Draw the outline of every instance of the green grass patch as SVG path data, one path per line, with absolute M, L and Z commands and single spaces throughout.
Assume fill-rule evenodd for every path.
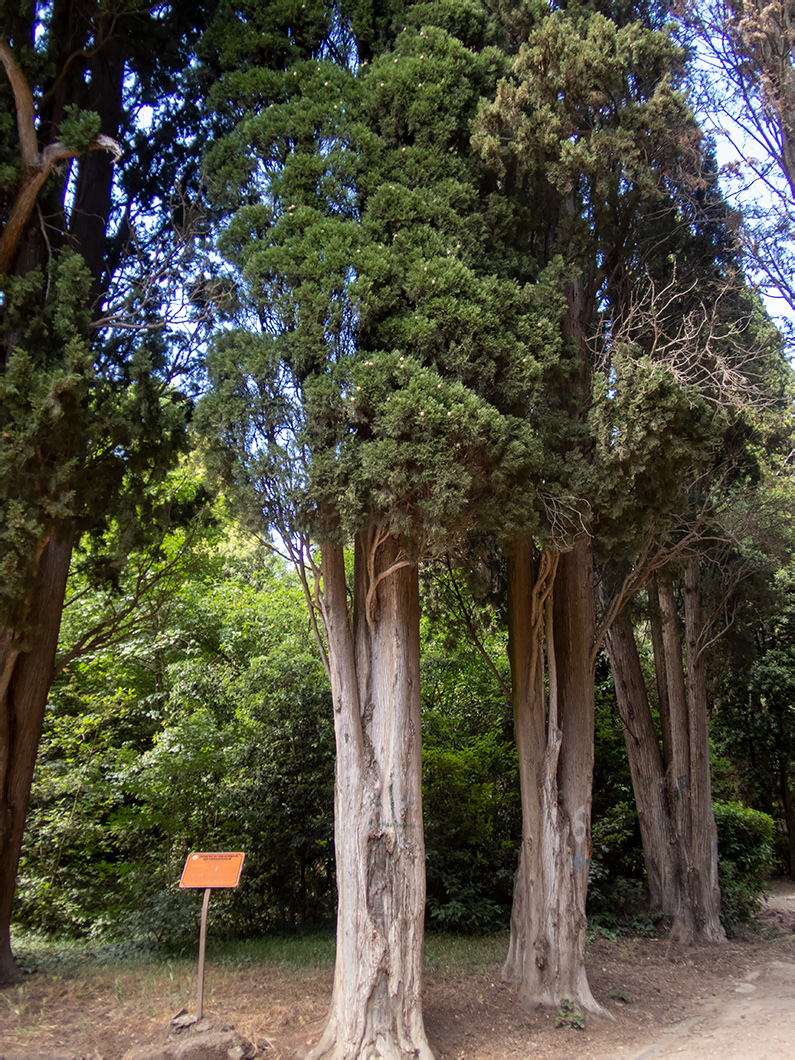
M 78 940 L 59 940 L 27 933 L 15 933 L 14 950 L 19 966 L 26 972 L 42 971 L 53 975 L 92 966 L 132 970 L 147 965 L 182 971 L 192 967 L 198 955 L 198 924 L 195 945 L 182 947 L 177 952 L 160 949 L 149 949 L 137 943 L 120 942 L 104 945 Z M 208 938 L 207 957 L 208 962 L 234 967 L 260 966 L 289 969 L 326 969 L 333 966 L 335 954 L 335 937 L 331 931 L 302 934 L 269 935 L 257 939 L 227 940 Z M 430 971 L 465 973 L 489 970 L 504 960 L 508 946 L 508 931 L 479 936 L 467 936 L 433 932 L 425 936 L 425 967 Z

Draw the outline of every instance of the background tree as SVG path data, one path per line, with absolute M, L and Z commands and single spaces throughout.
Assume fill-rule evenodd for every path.
M 114 644 L 88 639 L 107 606 L 106 594 L 76 569 L 71 576 L 58 661 L 59 674 L 52 689 L 30 808 L 30 827 L 21 862 L 17 921 L 36 930 L 96 938 L 131 937 L 141 942 L 178 946 L 195 935 L 195 906 L 176 888 L 187 853 L 201 845 L 247 850 L 245 885 L 212 912 L 225 934 L 251 936 L 267 928 L 324 923 L 333 915 L 334 883 L 332 832 L 333 741 L 329 694 L 306 619 L 301 584 L 288 567 L 233 530 L 220 535 L 217 527 L 192 539 L 192 563 L 164 597 L 136 604 L 136 625 Z M 111 598 L 119 612 L 138 594 L 136 568 L 142 557 L 133 552 Z M 186 531 L 171 531 L 155 564 L 166 575 L 173 556 L 183 549 Z M 97 870 L 85 873 L 87 857 Z
M 108 512 L 140 519 L 143 483 L 165 473 L 185 437 L 186 399 L 171 383 L 176 362 L 183 371 L 186 331 L 167 332 L 162 311 L 166 271 L 149 267 L 147 248 L 132 230 L 131 188 L 114 182 L 113 160 L 123 148 L 131 156 L 125 172 L 134 186 L 136 166 L 133 132 L 142 107 L 175 89 L 205 10 L 204 6 L 173 4 L 160 7 L 63 2 L 6 6 L 1 19 L 4 115 L 0 127 L 0 214 L 3 224 L 0 277 L 0 421 L 4 442 L 0 462 L 2 569 L 0 602 L 0 981 L 16 975 L 8 937 L 11 906 L 32 774 L 50 682 L 71 552 L 81 534 L 102 526 Z M 151 219 L 152 247 L 169 232 L 168 247 L 181 245 L 170 211 Z M 148 138 L 174 159 L 180 152 L 162 147 L 174 131 L 159 120 L 148 131 Z M 151 281 L 142 300 L 142 268 Z M 157 168 L 171 180 L 175 167 Z M 164 105 L 152 113 L 163 120 Z M 161 203 L 169 196 L 161 184 Z
M 739 604 L 733 599 L 730 611 L 734 620 L 722 639 L 720 656 L 714 660 L 710 675 L 710 691 L 714 704 L 711 722 L 716 752 L 732 767 L 720 771 L 721 798 L 739 800 L 776 818 L 779 831 L 778 860 L 792 872 L 792 718 L 786 633 L 789 624 L 791 579 L 790 565 L 791 485 L 780 455 L 773 457 L 761 480 L 759 494 L 741 506 L 743 536 L 738 535 L 733 553 L 726 558 L 728 571 L 744 568 L 750 575 L 738 586 Z
M 675 5 L 705 70 L 700 86 L 700 105 L 708 130 L 720 141 L 728 141 L 730 156 L 723 168 L 725 189 L 740 206 L 735 219 L 738 244 L 743 253 L 748 273 L 770 299 L 771 307 L 780 306 L 784 328 L 795 306 L 793 243 L 795 191 L 795 70 L 792 63 L 795 40 L 791 6 L 786 0 L 704 0 Z

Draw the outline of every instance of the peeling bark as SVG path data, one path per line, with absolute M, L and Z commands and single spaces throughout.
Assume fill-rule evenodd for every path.
M 417 566 L 406 563 L 396 539 L 371 531 L 358 535 L 355 548 L 353 617 L 349 614 L 343 549 L 331 544 L 322 548 L 323 590 L 320 602 L 329 651 L 337 749 L 335 796 L 335 834 L 338 896 L 337 951 L 331 1007 L 322 1037 L 309 1055 L 313 1059 L 433 1057 L 424 1029 L 421 1000 L 424 930 L 425 874 L 421 794 L 421 746 L 419 676 L 419 594 Z
M 590 662 L 593 626 L 591 554 L 588 540 L 578 543 L 570 554 L 544 553 L 535 569 L 532 540 L 525 536 L 514 541 L 508 560 L 508 614 L 516 740 L 519 756 L 523 827 L 520 860 L 515 882 L 509 950 L 502 974 L 504 980 L 518 987 L 518 1003 L 526 1009 L 541 1005 L 555 1008 L 566 998 L 583 1012 L 606 1014 L 591 993 L 584 967 L 586 931 L 585 901 L 590 847 L 590 814 L 593 755 L 593 675 Z M 549 678 L 549 703 L 545 702 L 545 669 Z

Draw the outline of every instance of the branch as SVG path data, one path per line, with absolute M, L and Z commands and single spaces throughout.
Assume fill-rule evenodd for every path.
M 57 676 L 74 660 L 97 649 L 111 647 L 122 642 L 141 625 L 142 617 L 139 610 L 142 601 L 154 599 L 156 610 L 163 603 L 163 597 L 154 598 L 154 590 L 181 568 L 195 532 L 195 528 L 188 534 L 183 549 L 170 561 L 158 571 L 151 573 L 152 562 L 148 563 L 138 573 L 133 591 L 124 606 L 103 619 L 86 632 L 62 655 L 56 659 L 53 669 L 53 677 Z M 68 606 L 83 594 L 78 593 L 64 605 Z M 168 583 L 164 591 L 168 595 Z
M 327 678 L 331 681 L 331 672 L 328 654 L 317 623 L 317 611 L 323 607 L 320 598 L 320 587 L 321 573 L 320 569 L 312 559 L 308 540 L 301 534 L 300 539 L 300 547 L 297 551 L 291 541 L 287 539 L 287 546 L 291 562 L 299 577 L 308 609 L 310 622 L 313 634 Z M 314 593 L 310 587 L 307 575 L 307 565 L 312 572 L 315 586 Z
M 6 41 L 0 39 L 0 60 L 4 67 L 11 86 L 15 102 L 18 131 L 23 162 L 27 168 L 38 165 L 38 142 L 35 130 L 35 110 L 32 96 L 27 80 L 15 59 Z
M 0 39 L 0 58 L 10 82 L 15 101 L 18 131 L 22 158 L 26 172 L 0 239 L 0 275 L 9 273 L 23 232 L 35 205 L 39 191 L 59 161 L 77 157 L 81 153 L 57 141 L 49 144 L 40 153 L 35 128 L 35 111 L 32 95 L 26 79 L 6 42 Z M 89 150 L 105 150 L 111 153 L 115 162 L 121 158 L 122 150 L 118 143 L 107 135 L 101 134 L 90 145 Z

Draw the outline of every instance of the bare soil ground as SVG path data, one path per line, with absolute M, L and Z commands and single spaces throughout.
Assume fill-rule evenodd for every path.
M 752 928 L 721 946 L 676 948 L 663 939 L 595 939 L 588 948 L 588 972 L 594 993 L 615 1019 L 590 1021 L 586 1029 L 556 1028 L 554 1011 L 518 1012 L 513 991 L 500 984 L 499 963 L 489 961 L 479 968 L 449 969 L 437 961 L 426 972 L 424 1010 L 429 1038 L 440 1060 L 504 1060 L 529 1057 L 545 1060 L 646 1060 L 673 1057 L 730 1060 L 788 1060 L 795 1055 L 795 883 L 774 882 L 771 896 Z M 0 1060 L 119 1060 L 144 1046 L 167 1042 L 171 1015 L 195 1004 L 195 969 L 190 962 L 65 968 L 39 973 L 0 993 Z M 248 1045 L 247 1053 L 275 1060 L 289 1059 L 319 1035 L 330 994 L 331 971 L 252 964 L 248 967 L 207 964 L 204 1013 L 215 1029 L 234 1027 Z

